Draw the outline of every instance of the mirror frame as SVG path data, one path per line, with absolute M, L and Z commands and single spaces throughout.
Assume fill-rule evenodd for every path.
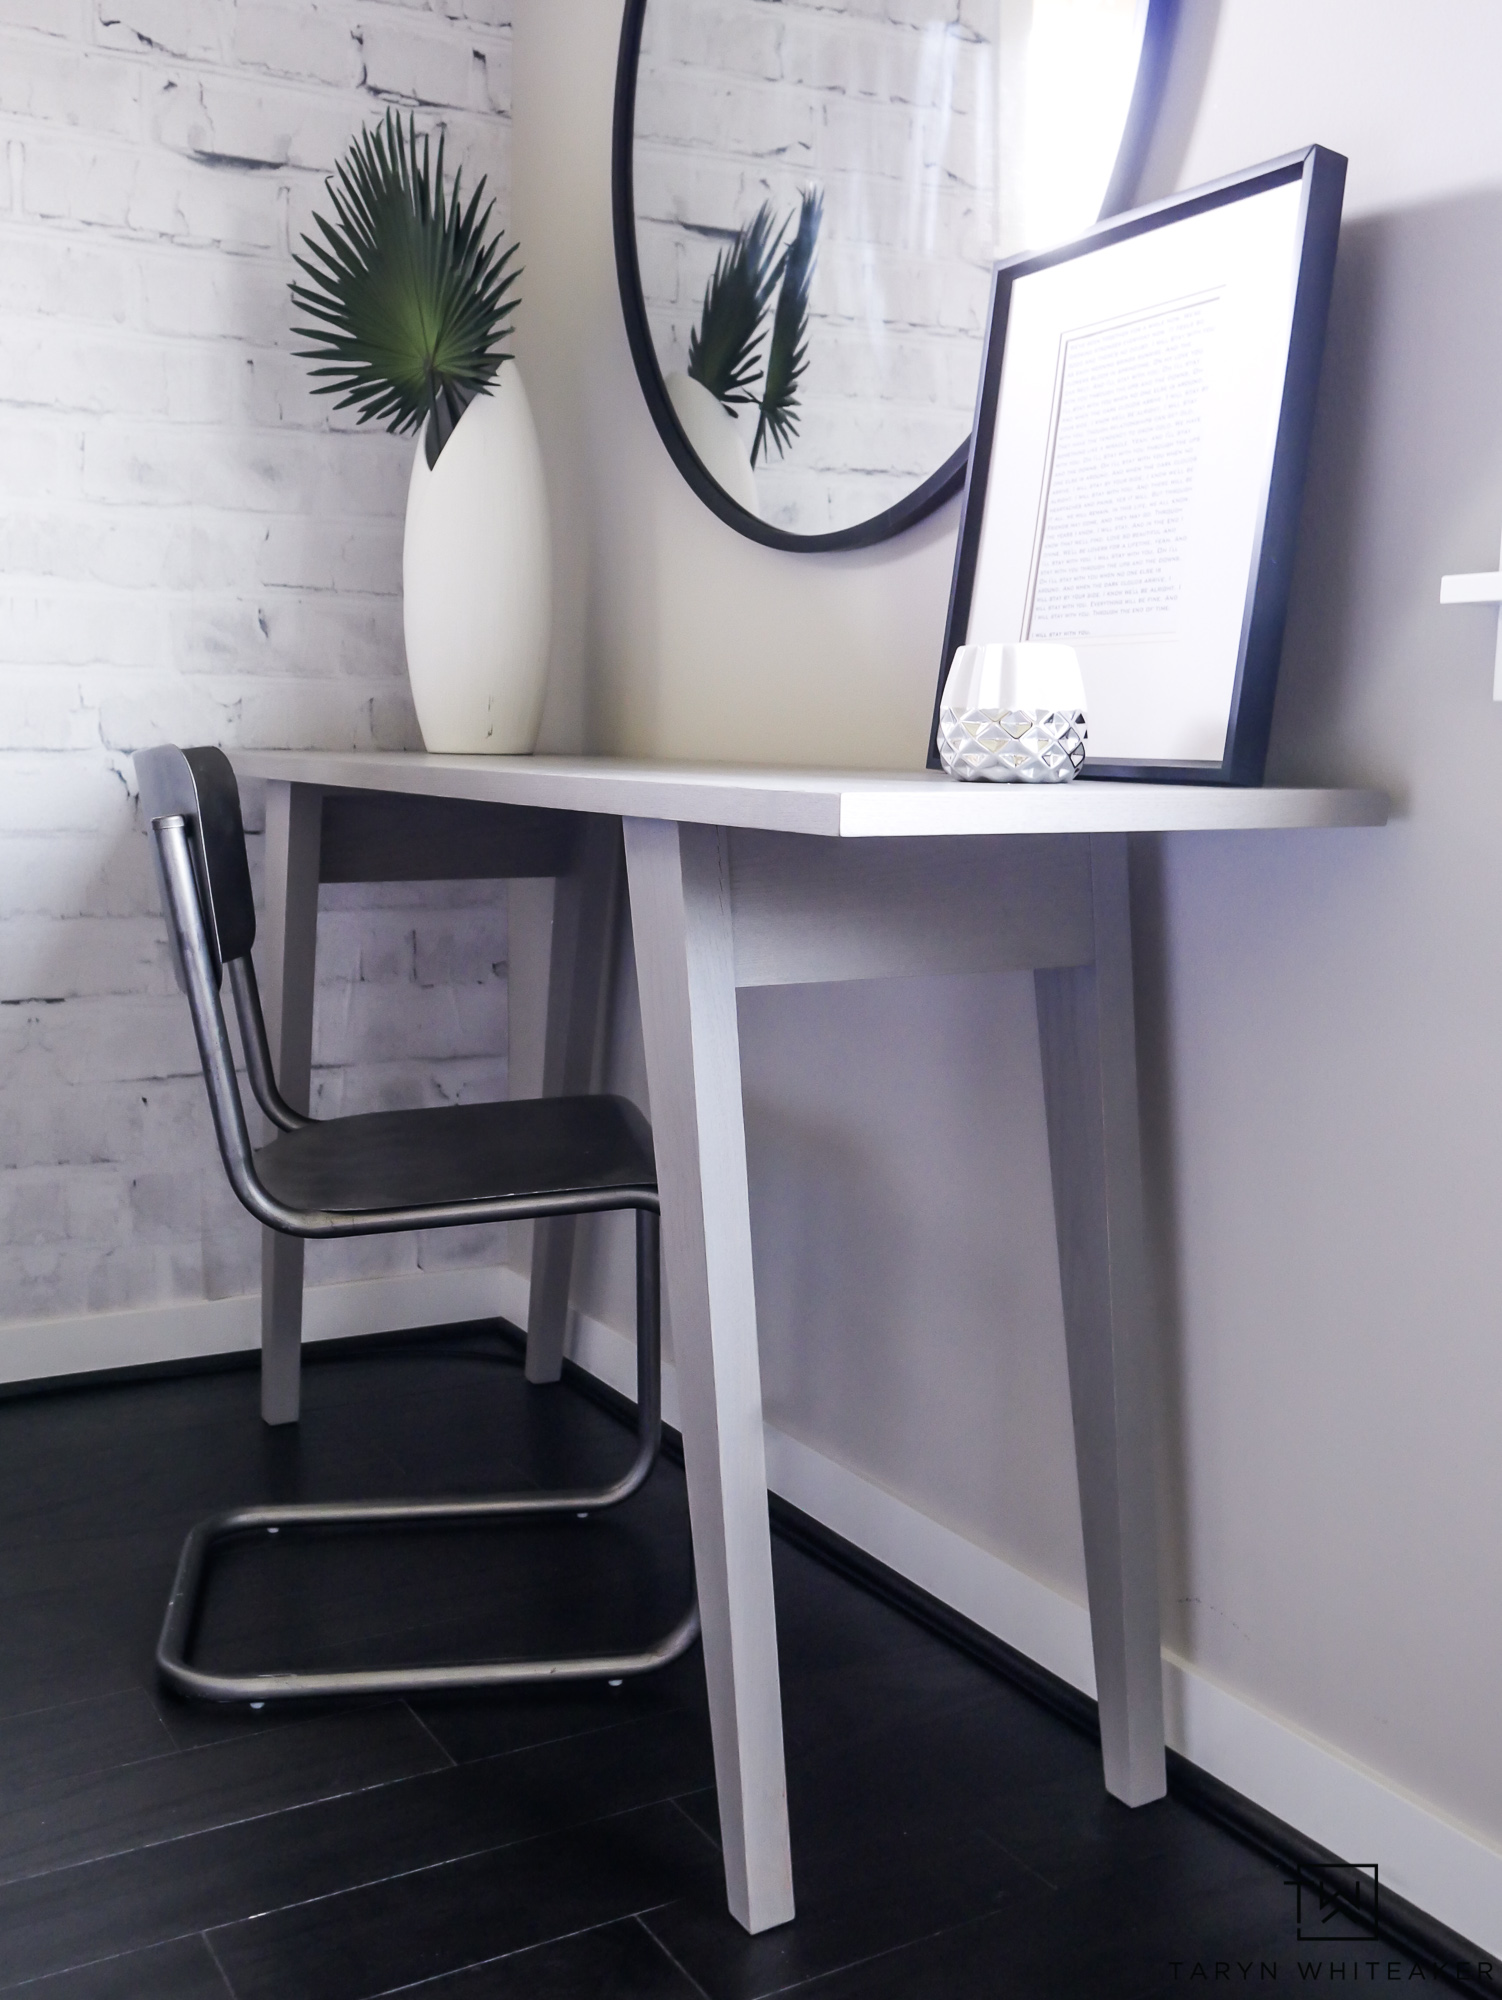
M 640 45 L 648 0 L 625 0 L 614 97 L 612 144 L 612 215 L 618 287 L 629 344 L 642 391 L 661 439 L 686 482 L 713 513 L 744 536 L 769 547 L 792 552 L 816 553 L 866 548 L 907 530 L 961 490 L 966 476 L 973 431 L 941 466 L 890 508 L 850 527 L 817 534 L 799 534 L 767 522 L 740 506 L 711 477 L 692 448 L 671 405 L 647 321 L 637 249 L 634 198 L 634 124 Z M 1101 221 L 1131 207 L 1161 105 L 1181 0 L 1148 0 L 1139 65 L 1117 156 L 1099 216 Z M 978 392 L 985 342 L 982 338 L 977 355 Z

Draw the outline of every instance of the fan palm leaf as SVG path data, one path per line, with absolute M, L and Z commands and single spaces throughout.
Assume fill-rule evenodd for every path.
M 297 352 L 314 363 L 315 393 L 339 396 L 338 408 L 357 407 L 360 422 L 383 421 L 393 433 L 411 432 L 426 422 L 425 450 L 431 467 L 469 401 L 489 384 L 508 355 L 500 346 L 512 330 L 515 243 L 502 251 L 500 234 L 489 234 L 494 201 L 481 210 L 485 179 L 464 203 L 459 172 L 445 194 L 443 139 L 432 163 L 428 140 L 388 111 L 384 123 L 359 135 L 327 184 L 335 219 L 315 214 L 316 235 L 301 238 L 305 254 L 293 256 L 306 281 L 292 283 L 293 303 L 315 324 L 296 326 L 293 333 L 316 344 Z
M 807 366 L 808 303 L 823 207 L 822 190 L 811 188 L 803 192 L 796 230 L 783 262 L 780 288 L 773 318 L 757 427 L 750 458 L 754 468 L 764 443 L 775 444 L 781 457 L 797 433 L 798 386 Z
M 761 326 L 782 269 L 780 229 L 774 237 L 771 204 L 764 202 L 754 218 L 738 232 L 732 244 L 719 255 L 704 297 L 699 326 L 690 335 L 687 375 L 711 391 L 724 406 L 755 404 L 752 386 L 760 367 Z

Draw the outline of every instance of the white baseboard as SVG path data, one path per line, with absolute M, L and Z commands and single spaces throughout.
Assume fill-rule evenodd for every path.
M 1344 1859 L 1379 1863 L 1381 1884 L 1502 1960 L 1502 1853 L 1484 1839 L 1285 1720 L 1234 1694 L 1182 1660 L 1164 1655 L 1167 1742 L 1194 1764 Z M 795 1506 L 1066 1682 L 1093 1696 L 1096 1688 L 1086 1607 L 1024 1573 L 850 1468 L 769 1425 L 765 1431 L 769 1487 Z M 578 1363 L 626 1395 L 634 1393 L 634 1345 L 627 1337 L 581 1314 L 570 1332 L 570 1351 Z M 526 1280 L 507 1272 L 514 1281 L 506 1316 L 525 1321 Z M 677 1425 L 676 1383 L 670 1365 L 664 1370 L 664 1416 Z
M 1283 1719 L 1221 1686 L 1184 1661 L 1164 1656 L 1167 1741 L 1193 1763 L 1340 1856 L 1379 1864 L 1384 1885 L 1502 1960 L 1502 1853 L 1488 1841 Z M 1096 1691 L 1086 1608 L 1014 1567 L 861 1474 L 769 1425 L 766 1434 L 769 1486 L 793 1505 L 1076 1688 Z M 251 1349 L 259 1340 L 259 1298 L 249 1296 L 58 1320 L 0 1325 L 0 1383 Z M 529 1286 L 524 1274 L 504 1266 L 415 1273 L 308 1288 L 304 1337 L 320 1340 L 498 1315 L 524 1326 Z M 598 1320 L 575 1313 L 568 1346 L 577 1363 L 628 1397 L 635 1392 L 633 1341 Z M 663 1403 L 666 1421 L 679 1425 L 676 1380 L 670 1363 L 664 1370 Z
M 259 1293 L 216 1300 L 180 1302 L 70 1318 L 0 1324 L 0 1384 L 249 1350 L 260 1345 Z M 428 1326 L 504 1313 L 495 1266 L 421 1271 L 306 1288 L 303 1338 L 310 1341 Z

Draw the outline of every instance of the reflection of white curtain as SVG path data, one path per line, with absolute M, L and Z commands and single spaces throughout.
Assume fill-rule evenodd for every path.
M 912 253 L 933 256 L 940 242 L 938 204 L 939 184 L 948 159 L 954 111 L 957 41 L 951 22 L 927 22 L 922 30 L 916 100 L 905 180 L 908 198 L 903 244 Z
M 997 123 L 998 201 L 996 252 L 1002 256 L 1074 237 L 1096 219 L 1115 159 L 1136 77 L 1149 0 L 999 0 L 1000 50 Z
M 904 136 L 894 145 L 890 124 L 878 115 L 852 141 L 847 131 L 844 170 L 858 169 L 845 198 L 846 226 L 860 250 L 864 289 L 862 315 L 874 342 L 885 340 L 890 326 L 912 320 L 912 301 L 890 299 L 885 281 L 887 253 L 894 248 L 909 257 L 943 262 L 959 256 L 981 265 L 990 263 L 993 228 L 989 206 L 995 161 L 993 49 L 976 31 L 962 32 L 951 17 L 920 24 L 916 74 L 894 75 L 894 102 L 910 101 Z M 954 198 L 957 190 L 969 190 L 971 207 L 986 211 L 962 229 L 956 225 Z
M 908 160 L 898 168 L 908 197 L 902 248 L 925 259 L 958 257 L 980 265 L 990 264 L 995 233 L 993 186 L 997 160 L 995 124 L 997 96 L 995 44 L 973 25 L 962 31 L 952 19 L 924 24 Z M 953 196 L 965 193 L 965 225 L 957 228 Z

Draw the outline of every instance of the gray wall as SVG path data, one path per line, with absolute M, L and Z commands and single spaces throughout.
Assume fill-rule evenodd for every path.
M 1502 1733 L 1495 1724 L 1502 1407 L 1498 1312 L 1502 1068 L 1493 1029 L 1502 926 L 1502 712 L 1490 702 L 1493 615 L 1437 608 L 1440 572 L 1492 565 L 1502 521 L 1497 343 L 1502 265 L 1502 138 L 1490 87 L 1502 61 L 1502 17 L 1488 1 L 1286 0 L 1191 0 L 1152 176 L 1164 191 L 1319 138 L 1352 157 L 1348 215 L 1273 750 L 1273 779 L 1376 782 L 1392 790 L 1398 818 L 1385 832 L 1145 842 L 1135 857 L 1149 1166 L 1165 1301 L 1161 1369 L 1168 1642 L 1206 1673 L 1494 1841 L 1502 1841 Z M 1076 1597 L 1081 1571 L 1029 987 L 1002 979 L 748 995 L 742 1013 L 768 1411 L 776 1422 Z M 558 646 L 550 739 L 602 749 L 907 768 L 921 762 L 952 555 L 954 510 L 888 547 L 852 558 L 786 558 L 738 540 L 698 505 L 672 469 L 640 402 L 613 297 L 606 149 L 618 0 L 528 0 L 517 20 L 514 198 L 531 272 L 522 355 L 548 455 L 560 541 Z M 602 1279 L 587 1301 L 621 1326 L 629 1313 Z

